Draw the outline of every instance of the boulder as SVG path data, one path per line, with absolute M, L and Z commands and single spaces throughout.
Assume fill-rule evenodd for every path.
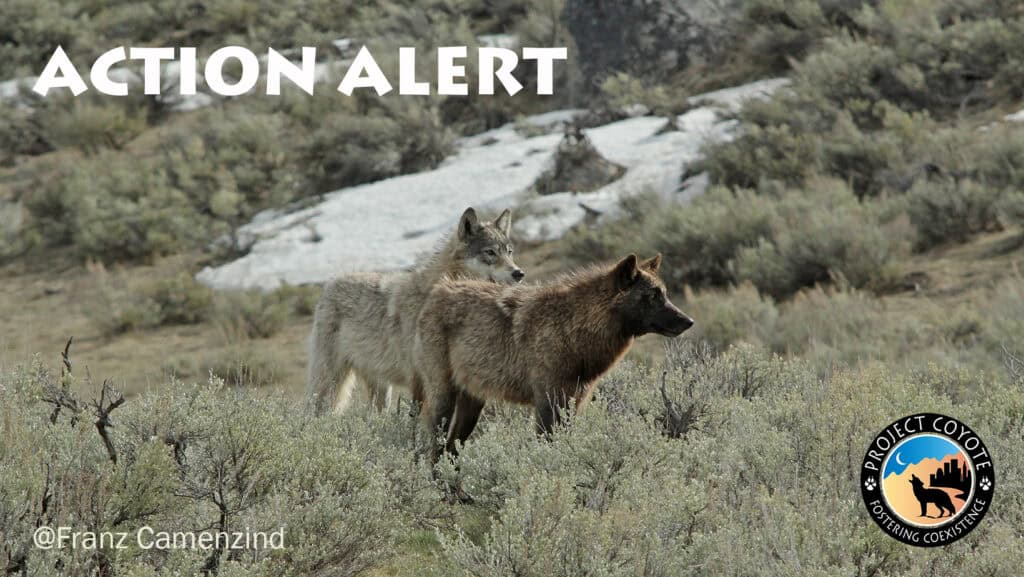
M 562 18 L 575 40 L 579 54 L 578 62 L 586 87 L 595 91 L 609 74 L 624 71 L 644 80 L 658 80 L 689 65 L 707 61 L 724 49 L 730 37 L 733 21 L 741 13 L 739 0 L 566 0 Z

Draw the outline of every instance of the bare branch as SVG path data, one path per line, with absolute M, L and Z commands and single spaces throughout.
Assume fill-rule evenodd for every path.
M 70 419 L 72 425 L 76 424 L 81 410 L 80 405 L 70 388 L 70 381 L 67 377 L 71 375 L 72 369 L 72 363 L 70 357 L 70 347 L 74 337 L 70 337 L 67 342 L 61 354 L 62 362 L 61 378 L 59 383 L 52 382 L 49 378 L 45 385 L 41 400 L 52 405 L 53 409 L 49 419 L 52 425 L 56 423 L 62 410 L 66 409 L 71 414 Z
M 72 372 L 72 365 L 69 354 L 70 347 L 73 340 L 73 336 L 71 336 L 66 343 L 66 345 L 61 355 L 63 364 L 62 373 L 62 378 L 66 375 L 70 375 Z
M 1005 343 L 1001 343 L 1001 347 L 1003 358 L 1003 362 L 1012 379 L 1017 380 L 1024 378 L 1024 360 L 1020 356 L 1009 350 Z
M 96 417 L 95 425 L 100 435 L 112 463 L 117 465 L 117 453 L 110 436 L 108 428 L 114 426 L 110 420 L 110 414 L 124 403 L 125 399 L 122 393 L 114 389 L 108 379 L 103 382 L 100 398 L 92 403 Z
M 697 428 L 697 421 L 704 416 L 707 410 L 707 403 L 700 399 L 691 399 L 685 409 L 681 407 L 679 403 L 670 398 L 667 389 L 667 378 L 668 370 L 662 372 L 661 388 L 660 388 L 665 410 L 662 420 L 665 434 L 670 438 L 681 438 L 691 431 Z

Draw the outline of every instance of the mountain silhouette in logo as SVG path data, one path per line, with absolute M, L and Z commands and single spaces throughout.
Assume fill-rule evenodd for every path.
M 972 484 L 972 474 L 970 469 L 965 461 L 961 466 L 961 461 L 956 458 L 952 458 L 943 462 L 943 466 L 929 476 L 929 487 L 943 487 L 957 489 L 962 492 L 955 497 L 962 500 L 967 500 Z

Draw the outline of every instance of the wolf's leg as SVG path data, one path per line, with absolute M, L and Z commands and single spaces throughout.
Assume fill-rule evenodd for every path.
M 315 318 L 313 328 L 308 343 L 308 354 L 307 375 L 305 395 L 305 408 L 308 413 L 319 415 L 325 412 L 325 397 L 329 396 L 330 384 L 330 361 L 331 351 L 327 351 L 326 342 L 330 340 L 330 335 L 323 330 L 321 319 Z
M 413 403 L 417 408 L 423 404 L 425 396 L 423 384 L 419 377 L 413 379 L 410 385 L 412 400 L 415 402 Z
M 543 396 L 538 395 L 534 402 L 535 408 L 538 434 L 548 437 L 552 434 L 556 425 L 560 425 L 563 420 L 563 413 L 567 406 L 567 399 L 564 394 L 558 393 L 548 393 Z
M 372 401 L 377 410 L 384 411 L 390 406 L 393 393 L 393 389 L 388 383 L 376 378 L 369 378 L 363 377 L 362 379 L 367 394 L 367 398 Z
M 922 501 L 921 504 L 921 517 L 925 517 L 927 516 L 926 511 L 927 513 L 927 501 Z
M 452 387 L 446 386 L 444 390 L 438 391 L 428 399 L 421 416 L 426 427 L 427 441 L 429 445 L 429 452 L 432 462 L 436 462 L 439 458 L 441 452 L 436 441 L 436 434 L 439 428 L 447 429 L 450 425 L 451 417 L 454 412 L 457 395 L 457 391 Z
M 309 343 L 309 360 L 307 370 L 306 399 L 307 410 L 316 415 L 321 415 L 332 410 L 336 412 L 342 411 L 348 404 L 354 384 L 354 378 L 351 365 L 338 347 L 339 340 L 340 320 L 336 311 L 327 302 L 323 298 L 317 307 Z
M 311 365 L 307 385 L 307 408 L 315 415 L 321 415 L 332 411 L 338 414 L 345 409 L 349 402 L 354 384 L 355 376 L 349 364 L 345 363 L 335 370 L 323 365 Z
M 306 401 L 307 411 L 315 415 L 322 415 L 332 410 L 339 411 L 344 409 L 348 402 L 352 387 L 351 380 L 351 365 L 338 359 L 338 352 L 334 346 L 334 339 L 329 336 L 318 332 L 315 326 L 310 345 L 310 357 L 307 370 Z
M 388 386 L 381 386 L 378 383 L 377 392 L 374 404 L 379 411 L 383 411 L 389 408 L 392 401 L 394 387 Z
M 451 424 L 446 442 L 446 451 L 454 455 L 458 455 L 456 441 L 463 444 L 473 431 L 485 404 L 484 401 L 478 399 L 465 392 L 460 392 L 457 397 L 454 414 L 451 418 Z
M 331 395 L 326 398 L 324 402 L 325 407 L 333 414 L 340 414 L 345 411 L 351 401 L 357 378 L 357 376 L 355 372 L 348 363 L 344 363 L 340 369 L 336 374 L 336 380 L 333 381 L 333 386 L 330 391 Z

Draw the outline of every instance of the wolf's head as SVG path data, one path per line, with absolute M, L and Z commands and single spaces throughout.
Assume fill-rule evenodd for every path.
M 912 475 L 912 477 L 909 482 L 915 489 L 924 487 L 924 485 L 922 481 L 914 475 Z
M 609 274 L 612 282 L 619 294 L 616 305 L 626 330 L 630 335 L 637 336 L 650 333 L 655 333 L 670 337 L 676 337 L 691 327 L 695 322 L 669 301 L 664 284 L 658 276 L 661 260 L 661 254 L 644 261 L 639 261 L 636 255 L 631 254 L 623 259 L 612 268 Z
M 463 214 L 458 224 L 455 258 L 467 272 L 476 277 L 500 283 L 518 283 L 525 277 L 525 273 L 517 266 L 513 259 L 513 246 L 510 239 L 511 213 L 509 209 L 505 209 L 493 222 L 479 220 L 474 209 L 470 206 Z

